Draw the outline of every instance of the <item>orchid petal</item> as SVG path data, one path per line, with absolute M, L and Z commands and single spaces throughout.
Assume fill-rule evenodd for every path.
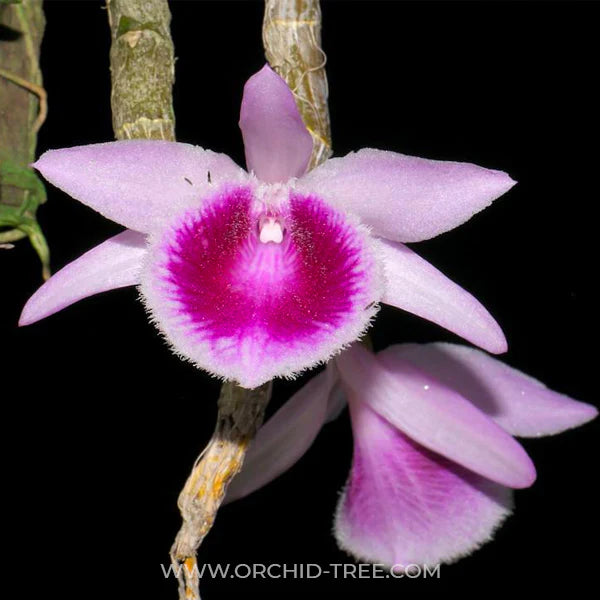
M 177 352 L 204 369 L 252 389 L 277 376 L 292 376 L 329 358 L 362 334 L 378 309 L 377 302 L 381 294 L 379 274 L 368 234 L 315 197 L 303 197 L 293 192 L 288 198 L 280 198 L 278 208 L 257 199 L 253 187 L 221 189 L 200 209 L 188 210 L 155 240 L 142 281 L 142 293 L 155 322 Z M 280 234 L 274 242 L 272 236 L 276 231 Z M 263 241 L 264 226 L 269 233 Z
M 117 288 L 138 284 L 140 279 L 141 265 L 146 252 L 146 240 L 144 235 L 137 232 L 127 230 L 100 244 L 67 265 L 55 274 L 37 290 L 24 307 L 19 322 L 20 326 L 31 324 L 52 314 L 86 297 Z
M 410 565 L 430 566 L 453 561 L 472 552 L 491 539 L 493 532 L 509 514 L 512 507 L 512 490 L 482 477 L 419 445 L 394 427 L 358 399 L 352 397 L 349 404 L 354 436 L 354 455 L 350 476 L 337 508 L 334 529 L 339 546 L 357 559 L 391 566 L 397 574 Z
M 239 125 L 243 136 L 248 171 L 254 171 L 259 179 L 267 183 L 283 182 L 303 174 L 308 166 L 313 144 L 311 135 L 306 128 L 295 102 L 293 94 L 283 79 L 272 70 L 269 66 L 265 65 L 262 69 L 248 80 L 244 88 Z
M 81 146 L 45 152 L 33 166 L 50 182 L 70 195 L 108 218 L 134 230 L 146 233 L 161 228 L 165 220 L 191 206 L 200 206 L 204 197 L 223 181 L 238 182 L 246 179 L 248 175 L 228 157 L 184 143 L 144 140 L 129 140 Z
M 377 357 L 356 344 L 335 359 L 342 379 L 346 387 L 392 424 L 418 443 L 491 480 L 509 487 L 518 488 L 530 486 L 535 479 L 535 469 L 530 459 L 518 442 L 493 421 L 456 392 L 446 387 L 408 362 L 393 356 L 383 354 Z
M 387 282 L 382 302 L 410 312 L 442 326 L 475 344 L 493 353 L 504 353 L 507 348 L 506 340 L 499 325 L 479 301 L 403 244 L 379 240 L 377 246 L 379 257 L 383 261 Z
M 304 176 L 298 183 L 298 189 L 303 192 L 318 192 L 330 204 L 359 216 L 364 223 L 372 227 L 377 235 L 393 240 L 405 242 L 415 242 L 431 238 L 459 226 L 511 188 L 515 182 L 505 173 L 480 167 L 472 164 L 424 159 L 376 149 L 364 149 L 341 158 L 331 159 Z
M 327 411 L 325 422 L 328 423 L 337 419 L 345 408 L 347 404 L 346 394 L 340 381 L 338 380 L 333 387 L 329 396 Z
M 541 382 L 473 348 L 446 343 L 425 344 L 403 344 L 389 347 L 380 353 L 405 360 L 426 371 L 449 388 L 454 390 L 470 401 L 512 435 L 527 437 L 534 437 L 554 434 L 584 424 L 597 416 L 598 410 L 592 405 L 577 401 L 549 389 Z
M 328 401 L 335 379 L 333 367 L 329 368 L 312 378 L 277 411 L 258 432 L 246 455 L 242 470 L 232 481 L 227 491 L 226 502 L 230 502 L 248 495 L 271 481 L 287 470 L 301 458 L 312 444 L 325 421 L 327 414 Z

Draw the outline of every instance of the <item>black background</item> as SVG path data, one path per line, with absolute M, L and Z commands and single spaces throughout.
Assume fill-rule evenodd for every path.
M 592 344 L 597 337 L 597 109 L 597 4 L 581 2 L 324 2 L 323 10 L 334 146 L 337 155 L 368 145 L 420 156 L 468 161 L 509 172 L 520 183 L 493 206 L 458 229 L 413 248 L 481 300 L 503 326 L 511 347 L 504 360 L 571 396 L 596 404 L 597 351 Z M 0 253 L 1 388 L 8 480 L 2 495 L 11 502 L 2 517 L 20 529 L 4 538 L 18 564 L 26 566 L 25 596 L 37 588 L 72 599 L 95 592 L 104 597 L 176 598 L 175 581 L 165 581 L 160 569 L 180 523 L 175 500 L 195 457 L 209 437 L 214 423 L 218 383 L 172 355 L 148 322 L 132 288 L 89 299 L 21 331 L 15 327 L 21 307 L 40 282 L 38 261 L 26 243 Z M 376 594 L 381 598 L 438 594 L 484 595 L 502 589 L 541 595 L 564 588 L 575 595 L 594 583 L 598 529 L 596 482 L 598 422 L 556 437 L 523 441 L 540 473 L 533 488 L 516 493 L 516 510 L 492 543 L 455 565 L 442 567 L 440 580 L 203 580 L 205 598 L 227 597 L 235 593 Z M 250 497 L 224 508 L 200 552 L 201 563 L 350 563 L 330 534 L 334 507 L 351 461 L 351 435 L 347 414 L 328 427 L 300 463 L 275 482 Z M 227 153 L 243 165 L 243 149 L 237 123 L 243 82 L 262 65 L 261 2 L 174 1 L 172 29 L 177 53 L 175 100 L 178 139 Z M 43 70 L 50 103 L 49 118 L 40 133 L 39 150 L 112 140 L 109 102 L 108 33 L 106 14 L 98 1 L 47 2 L 47 31 L 43 48 Z M 55 271 L 120 228 L 52 188 L 39 216 L 49 241 Z M 403 341 L 458 340 L 452 334 L 410 315 L 384 307 L 373 332 L 376 348 Z M 306 380 L 276 383 L 273 410 Z

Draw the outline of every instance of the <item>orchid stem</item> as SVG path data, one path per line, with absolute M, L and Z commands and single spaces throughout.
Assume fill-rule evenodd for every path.
M 171 549 L 171 560 L 179 581 L 179 599 L 199 599 L 199 576 L 196 559 L 197 549 L 211 528 L 231 480 L 241 470 L 246 450 L 263 421 L 265 409 L 271 397 L 271 382 L 253 390 L 244 389 L 232 383 L 223 384 L 218 404 L 217 424 L 211 439 L 196 461 L 192 471 L 179 497 L 178 505 L 184 522 Z
M 111 75 L 111 104 L 115 137 L 119 139 L 150 139 L 175 140 L 175 122 L 172 95 L 172 88 L 174 80 L 174 48 L 170 33 L 171 16 L 167 0 L 106 0 L 111 36 L 110 63 Z

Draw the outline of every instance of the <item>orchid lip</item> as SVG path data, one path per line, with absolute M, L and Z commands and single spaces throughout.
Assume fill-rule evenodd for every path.
M 297 194 L 291 187 L 281 185 L 252 184 L 220 187 L 198 207 L 180 215 L 153 241 L 141 288 L 145 302 L 159 328 L 177 352 L 204 369 L 247 387 L 255 387 L 276 376 L 291 377 L 302 370 L 323 362 L 363 333 L 376 313 L 381 292 L 380 275 L 367 231 L 314 195 Z

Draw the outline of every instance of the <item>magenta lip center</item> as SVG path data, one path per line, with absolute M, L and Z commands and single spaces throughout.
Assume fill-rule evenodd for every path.
M 317 197 L 300 195 L 290 192 L 275 205 L 258 201 L 252 188 L 240 187 L 221 191 L 199 209 L 188 211 L 177 225 L 169 231 L 160 246 L 161 259 L 158 274 L 164 311 L 158 316 L 168 331 L 171 326 L 174 335 L 188 335 L 184 343 L 192 354 L 197 344 L 207 345 L 214 354 L 244 356 L 237 359 L 246 362 L 253 353 L 266 364 L 304 360 L 294 358 L 302 346 L 307 354 L 330 353 L 338 342 L 336 331 L 348 327 L 357 334 L 369 320 L 370 292 L 372 284 L 370 255 L 365 248 L 363 236 L 340 214 Z M 305 359 L 308 365 L 321 358 Z

